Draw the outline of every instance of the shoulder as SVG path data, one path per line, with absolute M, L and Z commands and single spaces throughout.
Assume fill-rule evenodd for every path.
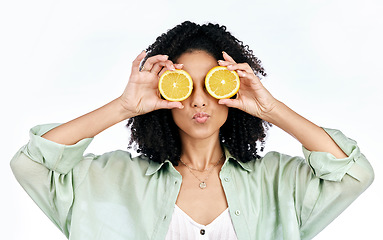
M 304 158 L 299 156 L 291 156 L 274 151 L 266 153 L 262 158 L 252 160 L 246 163 L 246 164 L 253 174 L 257 175 L 260 174 L 270 176 L 287 176 L 289 177 L 295 175 L 296 171 L 303 166 L 307 165 Z
M 148 158 L 142 155 L 134 156 L 131 152 L 120 150 L 115 151 L 107 152 L 101 155 L 89 154 L 85 155 L 83 160 L 81 164 L 87 166 L 88 166 L 88 171 L 95 172 L 99 172 L 112 171 L 117 174 L 122 171 L 126 173 L 132 171 L 142 171 L 142 172 L 146 171 L 149 165 L 150 161 Z
M 303 157 L 299 156 L 292 156 L 274 151 L 270 151 L 272 152 L 268 152 L 265 156 L 260 159 L 261 165 L 269 169 L 278 168 L 286 168 L 293 167 L 293 168 L 300 164 L 305 163 L 305 159 Z

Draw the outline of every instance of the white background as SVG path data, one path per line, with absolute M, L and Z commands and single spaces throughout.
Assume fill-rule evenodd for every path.
M 269 76 L 262 81 L 272 94 L 302 115 L 321 126 L 340 129 L 348 136 L 358 141 L 360 147 L 375 169 L 376 178 L 373 185 L 315 239 L 376 239 L 381 235 L 383 190 L 381 149 L 382 121 L 382 100 L 383 8 L 381 1 L 297 1 L 199 1 L 120 1 L 116 0 L 70 1 L 15 0 L 0 3 L 0 59 L 1 149 L 0 184 L 1 239 L 65 239 L 64 235 L 50 222 L 17 183 L 9 167 L 9 162 L 15 152 L 28 141 L 28 131 L 33 125 L 55 122 L 65 122 L 103 105 L 121 94 L 128 80 L 132 60 L 162 33 L 185 20 L 203 23 L 208 21 L 226 25 L 231 32 L 251 48 L 262 61 Z M 87 151 L 98 154 L 117 149 L 126 149 L 128 137 L 124 122 L 100 134 Z M 269 135 L 266 151 L 274 150 L 293 155 L 302 155 L 300 144 L 274 126 Z

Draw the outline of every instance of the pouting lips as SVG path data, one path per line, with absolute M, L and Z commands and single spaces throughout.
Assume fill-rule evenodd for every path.
M 204 112 L 201 112 L 194 114 L 193 119 L 199 123 L 205 123 L 210 116 L 210 115 Z

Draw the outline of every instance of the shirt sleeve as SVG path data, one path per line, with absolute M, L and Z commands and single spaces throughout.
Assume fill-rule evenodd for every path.
M 88 165 L 84 164 L 79 168 L 74 167 L 87 158 L 92 158 L 92 156 L 83 156 L 85 150 L 92 140 L 91 138 L 84 139 L 73 145 L 64 145 L 53 142 L 41 137 L 45 133 L 59 125 L 60 124 L 48 124 L 46 125 L 40 125 L 35 127 L 30 130 L 30 141 L 17 152 L 11 161 L 11 168 L 17 180 L 29 195 L 58 228 L 68 237 L 69 235 L 71 209 L 74 198 L 74 191 L 76 186 L 86 175 Z
M 355 141 L 346 137 L 343 133 L 338 130 L 323 128 L 327 133 L 344 152 L 349 157 L 342 159 L 336 159 L 331 153 L 309 151 L 303 147 L 303 150 L 307 164 L 303 162 L 296 168 L 295 185 L 295 204 L 298 220 L 300 224 L 301 239 L 311 239 L 332 221 L 360 195 L 372 182 L 374 178 L 374 173 L 372 168 L 366 158 L 361 152 Z

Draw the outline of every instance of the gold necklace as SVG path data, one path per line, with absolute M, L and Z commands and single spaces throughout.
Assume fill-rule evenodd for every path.
M 221 159 L 224 155 L 223 152 L 219 160 L 219 161 L 216 162 L 215 165 L 212 166 L 212 167 L 201 170 L 199 169 L 193 168 L 189 166 L 184 162 L 183 162 L 181 158 L 180 159 L 181 163 L 190 169 L 196 171 L 202 172 L 210 170 L 210 169 L 215 167 L 216 166 L 217 166 Z
M 212 172 L 213 169 L 220 163 L 223 158 L 224 154 L 222 154 L 219 160 L 215 165 L 207 169 L 201 170 L 196 169 L 192 168 L 182 161 L 181 157 L 180 159 L 181 163 L 187 167 L 190 172 L 196 179 L 200 181 L 199 187 L 202 189 L 206 188 L 207 186 L 206 181 L 209 177 Z M 193 170 L 202 172 L 210 170 L 208 173 L 207 177 L 203 180 L 202 180 L 195 175 L 192 171 Z

